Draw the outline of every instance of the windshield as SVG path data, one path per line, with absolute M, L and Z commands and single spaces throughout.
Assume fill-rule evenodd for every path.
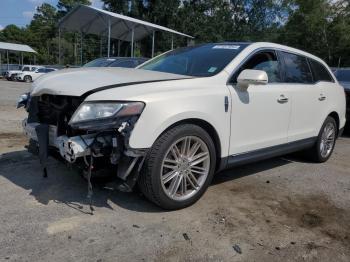
M 99 58 L 89 62 L 82 67 L 105 67 L 107 66 L 116 60 L 117 59 L 109 58 Z
M 153 59 L 141 66 L 140 69 L 185 75 L 203 77 L 212 76 L 218 73 L 228 65 L 248 44 L 236 43 L 226 43 L 224 44 L 208 44 L 190 47 L 181 48 L 171 51 Z
M 350 82 L 350 69 L 348 70 L 337 70 L 336 73 L 335 73 L 338 80 L 338 81 L 343 82 Z

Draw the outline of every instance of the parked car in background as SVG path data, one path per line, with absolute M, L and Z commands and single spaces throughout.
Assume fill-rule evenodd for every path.
M 83 66 L 84 67 L 117 67 L 130 68 L 134 68 L 140 65 L 148 60 L 147 58 L 139 58 L 133 57 L 135 58 L 127 57 L 111 57 L 109 58 L 99 58 L 91 61 Z
M 340 84 L 344 87 L 344 89 L 346 96 L 347 112 L 346 110 L 347 124 L 346 123 L 348 131 L 350 128 L 350 68 L 336 68 L 334 72 L 335 75 Z
M 47 73 L 53 72 L 58 70 L 54 68 L 39 68 L 34 71 L 23 71 L 23 72 L 16 75 L 16 80 L 18 81 L 31 82 L 35 80 L 39 77 Z
M 8 81 L 12 81 L 16 80 L 17 75 L 22 73 L 25 72 L 32 72 L 40 68 L 44 68 L 42 66 L 34 65 L 26 65 L 22 66 L 21 70 L 14 70 L 6 71 L 5 76 L 5 77 Z
M 230 43 L 204 44 L 177 49 L 158 56 L 135 69 L 121 68 L 84 68 L 64 70 L 45 75 L 35 81 L 29 95 L 22 96 L 19 105 L 25 106 L 30 115 L 23 122 L 25 133 L 39 148 L 40 161 L 45 175 L 49 147 L 59 154 L 61 158 L 86 170 L 90 190 L 91 172 L 109 166 L 120 180 L 119 190 L 130 192 L 137 182 L 147 199 L 166 209 L 177 209 L 191 205 L 201 197 L 210 184 L 214 174 L 220 170 L 293 152 L 304 150 L 310 159 L 319 163 L 327 161 L 332 153 L 337 139 L 345 126 L 345 99 L 344 92 L 325 62 L 315 56 L 297 49 L 271 43 Z

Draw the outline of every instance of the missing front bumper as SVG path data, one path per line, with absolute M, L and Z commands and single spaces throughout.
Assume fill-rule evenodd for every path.
M 94 157 L 102 157 L 101 148 L 107 148 L 118 147 L 117 139 L 112 137 L 113 136 L 109 134 L 97 136 L 96 134 L 91 134 L 69 137 L 64 135 L 57 137 L 57 127 L 52 125 L 48 126 L 49 131 L 49 135 L 48 142 L 49 146 L 54 147 L 58 150 L 60 154 L 64 159 L 70 163 L 74 163 L 78 158 L 83 157 L 90 156 L 92 153 Z M 37 142 L 39 141 L 36 129 L 40 124 L 38 123 L 28 123 L 26 119 L 25 119 L 22 124 L 25 134 L 28 138 Z M 99 145 L 94 147 L 95 151 L 93 153 L 92 147 L 95 145 Z
M 48 145 L 52 148 L 56 149 L 62 159 L 71 164 L 76 163 L 83 164 L 83 166 L 88 167 L 91 156 L 97 161 L 102 159 L 104 163 L 108 162 L 111 166 L 115 166 L 117 177 L 125 181 L 121 190 L 126 191 L 130 191 L 136 182 L 144 160 L 147 150 L 134 150 L 125 145 L 125 140 L 128 140 L 118 130 L 95 133 L 70 137 L 63 135 L 57 137 L 57 127 L 50 125 L 48 127 Z M 37 123 L 27 123 L 27 120 L 24 120 L 22 125 L 26 135 L 30 140 L 38 142 L 37 127 L 41 124 Z

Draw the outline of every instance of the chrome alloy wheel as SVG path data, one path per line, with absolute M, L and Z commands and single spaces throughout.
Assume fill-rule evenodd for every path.
M 161 181 L 164 192 L 172 199 L 180 201 L 188 199 L 197 193 L 204 184 L 209 173 L 210 167 L 210 154 L 207 145 L 199 137 L 193 136 L 185 136 L 173 143 L 168 150 L 163 159 L 161 169 Z
M 331 153 L 334 146 L 336 135 L 336 131 L 335 127 L 333 123 L 328 123 L 324 128 L 322 134 L 320 144 L 320 153 L 323 158 L 324 158 L 328 157 L 330 153 Z

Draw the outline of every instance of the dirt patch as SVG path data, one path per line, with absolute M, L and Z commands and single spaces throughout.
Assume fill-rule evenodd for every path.
M 211 211 L 208 215 L 208 222 L 210 225 L 210 231 L 216 235 L 220 240 L 222 237 L 234 240 L 234 236 L 240 236 L 253 246 L 257 246 L 257 242 L 259 242 L 269 249 L 273 250 L 273 243 L 269 242 L 272 239 L 279 239 L 286 245 L 295 239 L 302 242 L 300 252 L 306 252 L 317 249 L 328 250 L 328 243 L 334 247 L 339 244 L 350 252 L 350 211 L 336 206 L 334 202 L 322 194 L 312 195 L 287 195 L 276 188 L 270 186 L 272 183 L 256 184 L 242 184 L 236 183 L 226 190 L 232 193 L 230 204 L 219 201 L 217 208 Z M 261 240 L 252 239 L 255 234 L 261 235 Z M 308 238 L 300 237 L 305 234 L 309 235 Z
M 310 213 L 306 212 L 308 213 L 303 214 L 301 218 L 301 222 L 307 227 L 314 227 L 321 226 L 323 221 L 321 217 L 316 214 Z
M 341 242 L 350 248 L 350 243 L 349 239 L 350 233 L 350 211 L 338 207 L 329 199 L 322 195 L 313 195 L 311 196 L 293 196 L 293 198 L 287 198 L 280 202 L 280 206 L 277 210 L 278 215 L 283 216 L 287 219 L 286 222 L 295 224 L 300 227 L 309 230 L 318 235 L 319 233 L 323 237 L 333 239 L 331 240 Z
M 5 139 L 18 140 L 22 140 L 26 138 L 24 134 L 22 133 L 0 133 L 0 139 Z
M 28 140 L 24 134 L 22 133 L 16 133 L 2 132 L 4 133 L 0 133 L 0 153 L 3 153 L 21 149 L 25 148 L 23 147 L 28 144 Z

